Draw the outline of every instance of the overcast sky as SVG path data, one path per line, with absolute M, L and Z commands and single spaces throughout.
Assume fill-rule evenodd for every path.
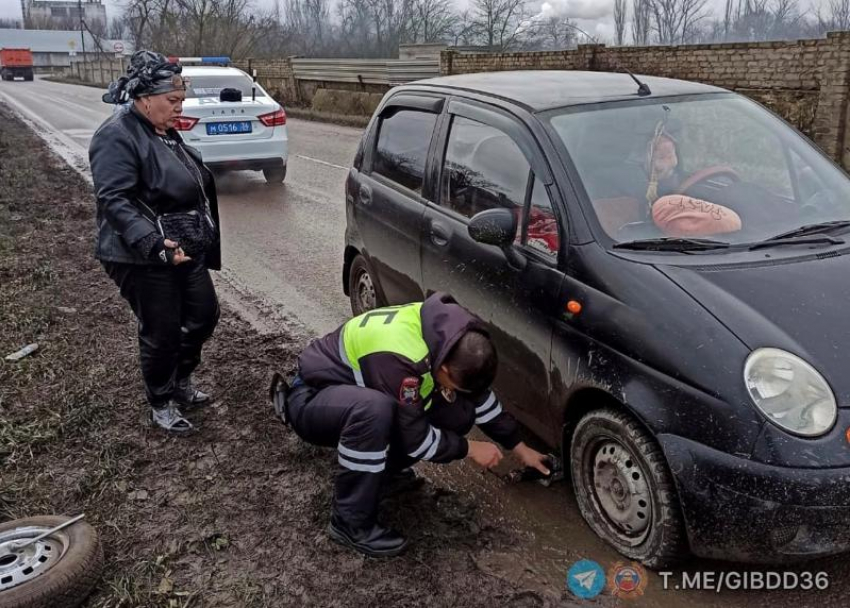
M 537 7 L 539 11 L 545 14 L 564 14 L 576 20 L 579 26 L 593 36 L 609 39 L 613 39 L 614 33 L 612 16 L 614 0 L 532 0 L 530 6 Z M 20 0 L 0 0 L 0 18 L 10 18 L 21 19 L 21 7 Z M 107 12 L 110 19 L 120 11 L 121 2 L 116 0 L 106 0 Z M 725 0 L 708 0 L 708 5 L 718 14 L 722 13 Z M 826 4 L 829 0 L 799 0 L 801 8 Z M 254 0 L 257 5 L 262 8 L 271 8 L 275 0 Z M 464 6 L 468 4 L 469 0 L 457 0 L 459 5 Z

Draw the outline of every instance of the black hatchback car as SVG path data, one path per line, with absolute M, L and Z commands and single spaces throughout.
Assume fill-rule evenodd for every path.
M 544 71 L 489 73 L 439 78 L 398 87 L 387 94 L 368 127 L 346 183 L 347 222 L 344 285 L 355 314 L 379 306 L 420 300 L 433 291 L 446 291 L 490 324 L 502 360 L 496 387 L 502 401 L 528 429 L 564 454 L 581 514 L 596 533 L 623 554 L 657 568 L 689 553 L 734 560 L 777 562 L 846 551 L 850 545 L 850 315 L 850 179 L 805 138 L 757 103 L 722 89 L 675 80 L 639 76 L 642 88 L 627 74 Z

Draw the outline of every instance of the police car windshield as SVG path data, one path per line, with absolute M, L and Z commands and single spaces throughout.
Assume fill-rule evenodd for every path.
M 591 203 L 591 211 L 608 237 L 619 243 L 670 237 L 706 238 L 735 245 L 756 242 L 812 224 L 850 220 L 850 180 L 807 140 L 755 103 L 737 94 L 712 94 L 621 103 L 606 103 L 587 108 L 570 108 L 551 112 L 547 118 L 574 162 Z
M 222 89 L 227 88 L 231 88 L 240 90 L 244 98 L 251 99 L 252 81 L 248 76 L 234 75 L 211 75 L 209 76 L 189 76 L 189 85 L 186 92 L 187 98 L 207 98 L 211 97 L 218 98 Z M 265 96 L 264 91 L 257 85 L 257 96 Z

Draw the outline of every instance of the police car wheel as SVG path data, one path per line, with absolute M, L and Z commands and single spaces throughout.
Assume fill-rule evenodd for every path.
M 352 312 L 355 316 L 386 305 L 378 293 L 371 269 L 362 255 L 357 255 L 353 260 L 349 274 L 349 295 Z
M 287 172 L 287 165 L 283 165 L 278 167 L 264 168 L 263 173 L 267 183 L 274 184 L 284 183 Z
M 622 554 L 651 568 L 667 567 L 683 559 L 688 553 L 683 516 L 672 477 L 661 449 L 651 435 L 628 413 L 611 408 L 604 408 L 585 414 L 576 427 L 570 447 L 573 488 L 581 514 L 593 531 Z

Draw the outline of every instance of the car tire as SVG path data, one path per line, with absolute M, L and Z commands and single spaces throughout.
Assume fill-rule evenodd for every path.
M 687 557 L 688 549 L 683 518 L 677 492 L 668 465 L 660 448 L 652 436 L 628 413 L 610 407 L 588 412 L 579 422 L 574 432 L 570 449 L 572 482 L 579 509 L 584 519 L 595 533 L 625 556 L 653 569 L 669 567 Z
M 279 184 L 284 182 L 287 172 L 287 165 L 283 165 L 278 167 L 264 168 L 263 173 L 268 184 Z
M 378 291 L 374 273 L 365 258 L 359 254 L 353 259 L 349 273 L 349 295 L 352 312 L 355 316 L 386 305 Z
M 103 557 L 97 533 L 93 527 L 85 522 L 79 521 L 47 538 L 25 560 L 18 556 L 19 564 L 6 563 L 4 571 L 3 562 L 11 559 L 12 553 L 0 550 L 0 570 L 5 576 L 0 577 L 0 587 L 10 584 L 14 576 L 23 578 L 16 585 L 0 590 L 0 607 L 5 608 L 77 608 L 91 592 L 99 580 L 102 571 Z M 68 517 L 50 516 L 41 516 L 0 523 L 0 546 L 5 542 L 32 538 L 67 521 Z M 25 572 L 36 564 L 35 568 L 44 567 L 43 572 Z M 51 553 L 60 555 L 56 558 L 50 558 Z M 25 576 L 32 576 L 28 581 Z

